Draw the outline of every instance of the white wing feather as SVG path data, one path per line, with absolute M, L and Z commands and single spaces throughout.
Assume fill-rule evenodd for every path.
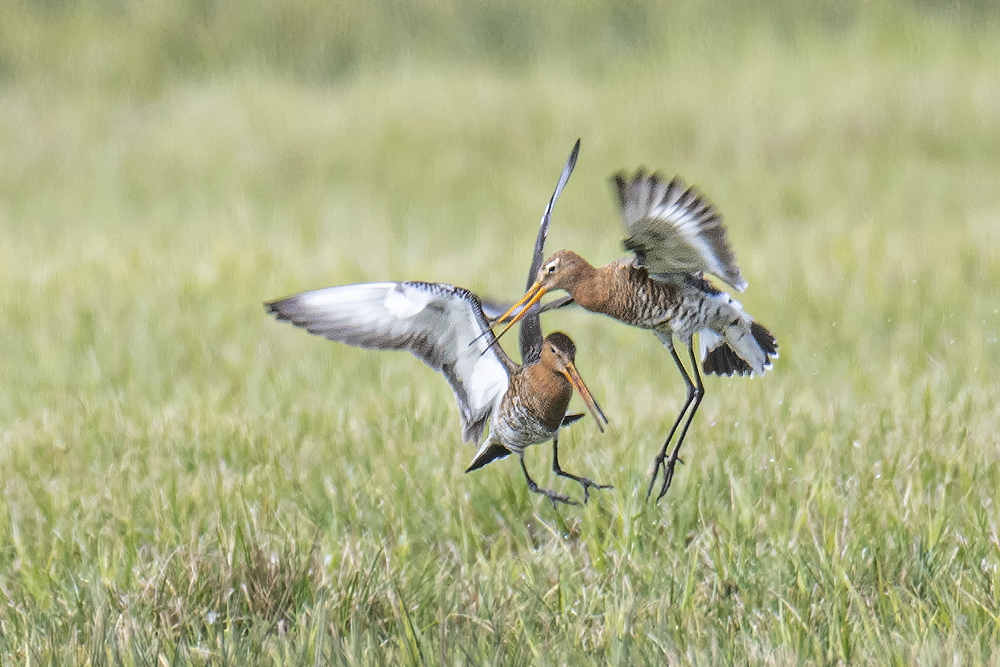
M 467 290 L 445 284 L 413 282 L 389 282 L 334 287 L 307 292 L 266 304 L 268 310 L 281 320 L 286 320 L 322 337 L 364 348 L 409 351 L 433 368 L 446 376 L 455 394 L 460 409 L 464 441 L 478 441 L 494 405 L 507 390 L 512 363 L 498 345 L 490 345 L 494 339 L 492 335 L 482 336 L 489 329 L 477 297 Z

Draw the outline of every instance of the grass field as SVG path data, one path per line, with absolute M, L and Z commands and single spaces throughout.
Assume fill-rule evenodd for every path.
M 641 2 L 570 6 L 490 3 L 477 12 L 445 1 L 398 12 L 378 3 L 323 4 L 300 0 L 279 16 L 226 3 L 11 3 L 0 31 L 0 650 L 3 664 L 900 664 L 1000 664 L 1000 383 L 1000 16 L 990 4 L 796 4 L 778 1 L 729 9 L 711 1 L 679 4 L 671 14 Z M 543 326 L 568 331 L 579 344 L 578 366 L 612 422 L 603 437 L 588 417 L 562 437 L 565 468 L 615 484 L 582 508 L 554 508 L 527 490 L 514 460 L 465 475 L 475 448 L 461 443 L 456 407 L 445 381 L 407 354 L 363 351 L 323 341 L 265 317 L 263 300 L 326 285 L 394 279 L 449 281 L 501 299 L 520 296 L 539 215 L 575 138 L 584 141 L 578 167 L 556 210 L 548 248 L 571 247 L 597 264 L 619 257 L 621 236 L 606 177 L 644 164 L 697 183 L 722 210 L 749 288 L 740 301 L 780 339 L 781 357 L 763 379 L 710 379 L 673 488 L 659 505 L 643 503 L 652 458 L 685 395 L 669 357 L 653 336 L 583 312 L 555 313 Z M 551 479 L 547 446 L 527 454 L 535 479 L 578 496 L 578 486 Z

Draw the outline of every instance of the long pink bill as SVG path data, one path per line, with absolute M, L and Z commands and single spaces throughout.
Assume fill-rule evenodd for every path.
M 567 363 L 564 372 L 567 377 L 574 388 L 581 396 L 597 422 L 599 430 L 604 433 L 604 426 L 608 421 L 602 410 L 596 401 L 580 375 L 576 369 L 574 363 Z

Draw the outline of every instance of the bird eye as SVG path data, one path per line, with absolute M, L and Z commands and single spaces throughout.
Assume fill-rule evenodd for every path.
M 547 268 L 547 273 L 550 275 L 554 273 L 556 269 L 556 268 L 555 264 L 550 264 Z

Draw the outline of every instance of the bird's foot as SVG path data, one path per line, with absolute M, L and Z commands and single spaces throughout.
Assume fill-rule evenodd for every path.
M 673 456 L 669 459 L 665 456 L 665 452 L 661 452 L 654 460 L 654 468 L 647 491 L 646 501 L 651 497 L 651 492 L 662 468 L 664 472 L 664 482 L 656 500 L 657 502 L 664 496 L 671 484 L 674 472 L 676 462 L 685 463 L 679 456 Z
M 613 486 L 609 484 L 601 484 L 592 480 L 566 472 L 557 466 L 553 466 L 553 470 L 556 475 L 571 479 L 581 484 L 584 491 L 584 504 L 587 504 L 589 500 L 589 492 L 590 488 L 599 489 L 613 489 Z
M 676 462 L 685 463 L 679 456 L 672 456 L 664 463 L 664 482 L 656 500 L 657 502 L 664 497 L 671 485 L 674 474 Z
M 558 503 L 561 503 L 569 505 L 578 505 L 579 503 L 569 497 L 548 489 L 538 486 L 533 480 L 529 480 L 528 485 L 529 490 L 535 493 L 546 496 L 552 503 L 554 508 L 556 508 Z

